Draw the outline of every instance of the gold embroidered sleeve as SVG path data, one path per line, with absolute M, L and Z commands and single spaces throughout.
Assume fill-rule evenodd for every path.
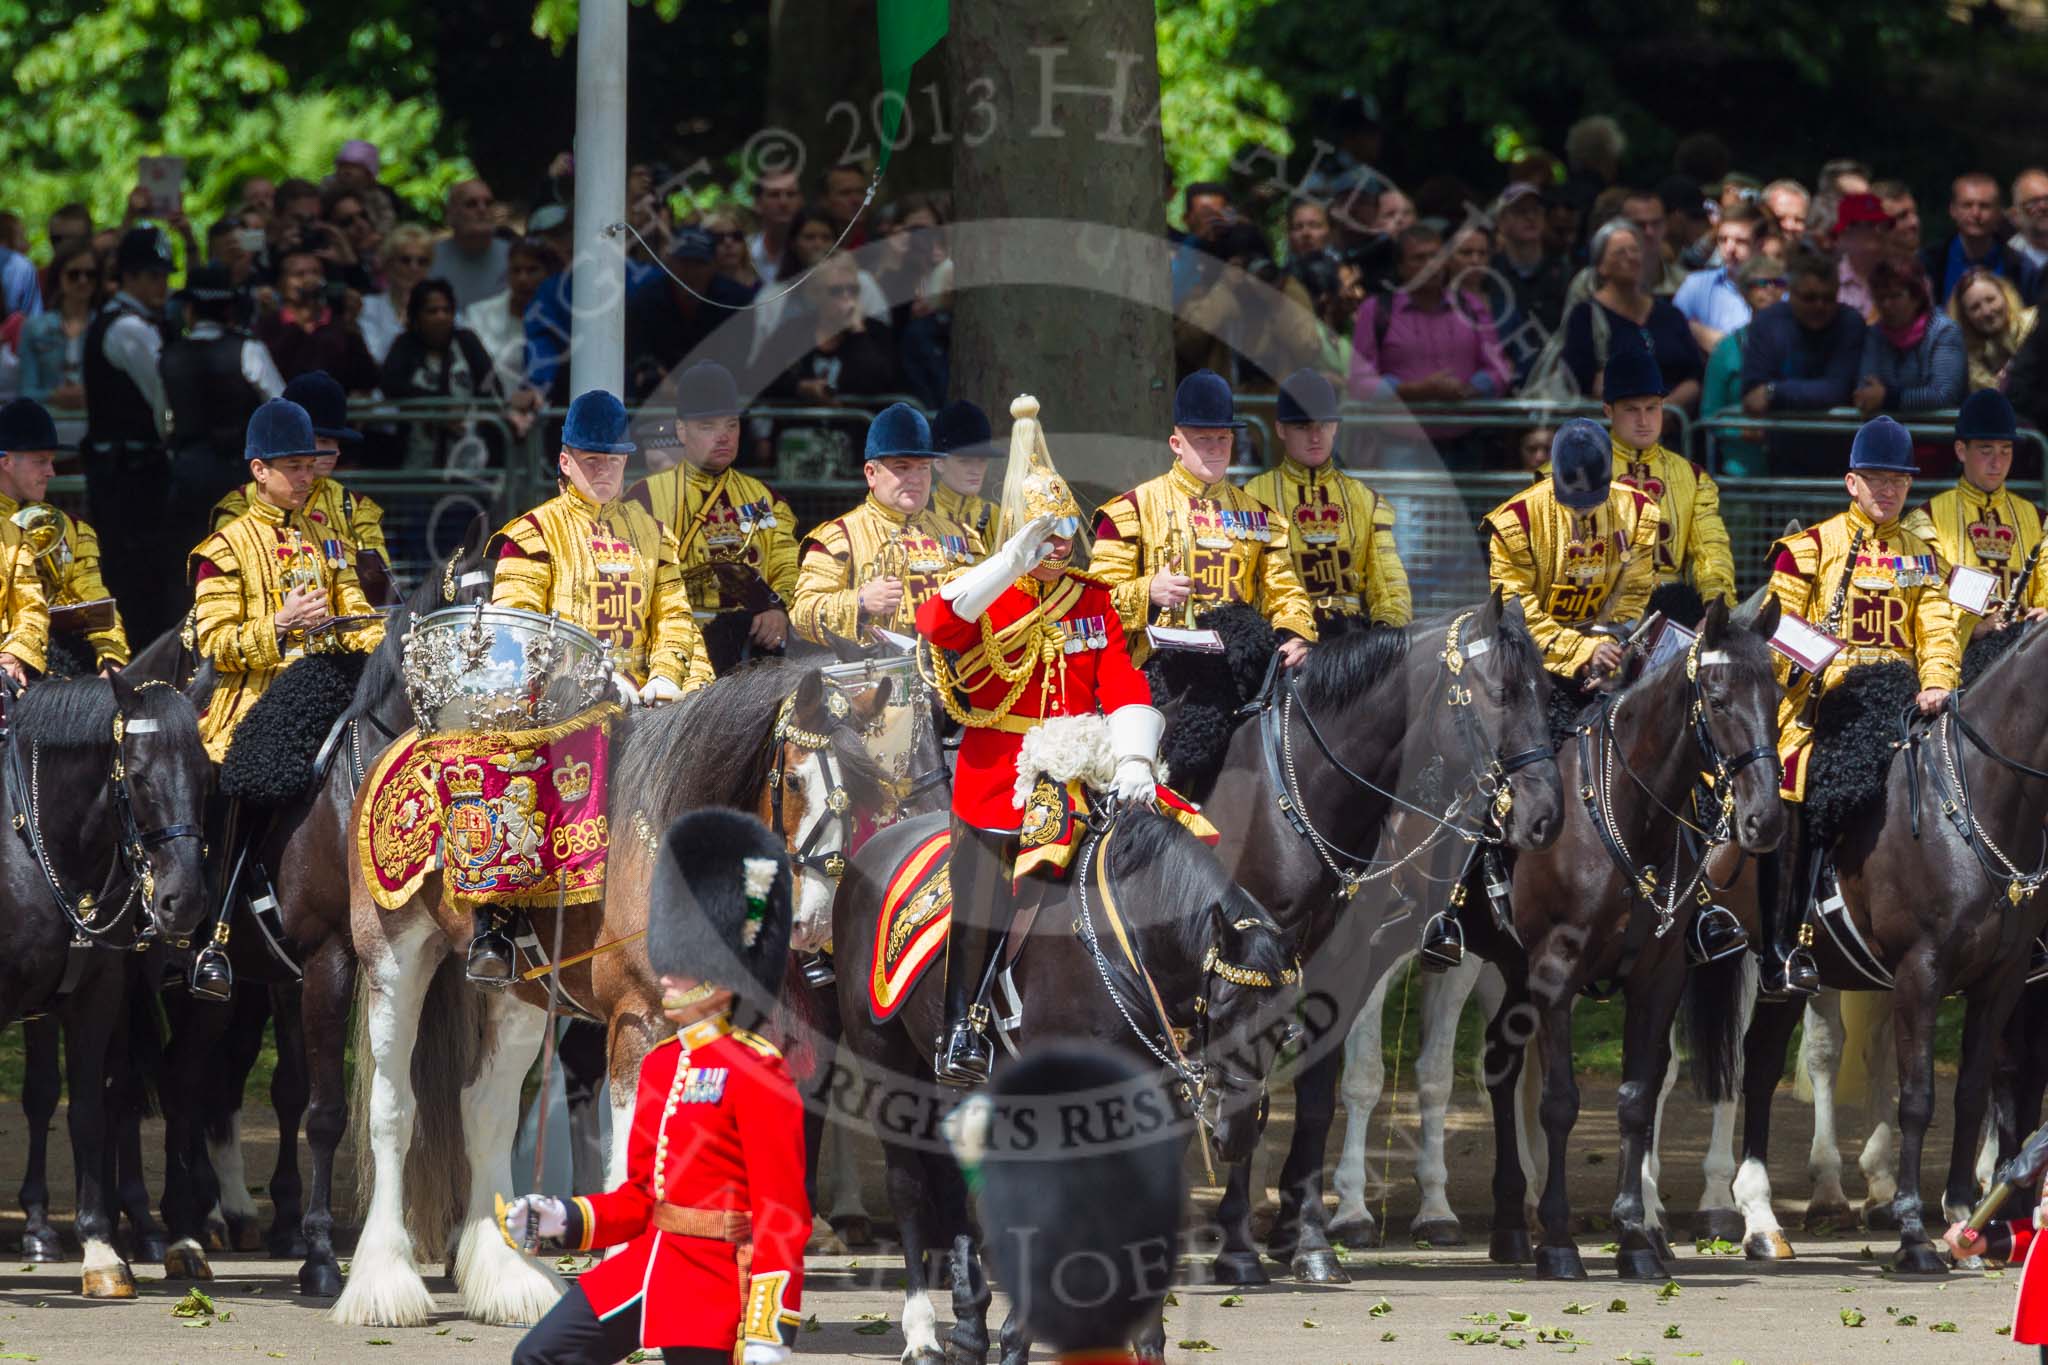
M 1916 657 L 1921 688 L 1953 689 L 1960 685 L 1962 641 L 1958 634 L 1956 613 L 1949 602 L 1944 588 L 1938 584 L 1920 589 L 1915 607 Z
M 0 637 L 0 651 L 11 654 L 29 668 L 41 671 L 46 665 L 49 625 L 48 600 L 33 556 L 25 545 L 17 540 L 5 547 L 8 582 L 4 639 Z
M 1718 488 L 1711 476 L 1703 470 L 1697 470 L 1690 542 L 1691 571 L 1694 585 L 1709 604 L 1717 597 L 1732 607 L 1738 600 L 1730 539 L 1720 511 Z
M 804 542 L 793 601 L 792 624 L 798 635 L 814 644 L 825 644 L 825 631 L 849 640 L 857 638 L 859 630 L 858 592 L 854 586 L 850 547 L 844 530 L 835 522 L 820 527 Z
M 1565 676 L 1573 676 L 1590 661 L 1598 641 L 1557 621 L 1548 611 L 1541 592 L 1537 568 L 1527 532 L 1510 504 L 1496 510 L 1487 517 L 1490 577 L 1495 585 L 1520 601 L 1529 633 L 1543 654 L 1546 669 Z
M 1314 642 L 1319 638 L 1312 603 L 1295 569 L 1288 526 L 1285 517 L 1267 518 L 1270 538 L 1259 551 L 1259 598 L 1261 611 L 1276 630 L 1289 631 L 1304 640 Z
M 1142 632 L 1150 617 L 1150 577 L 1144 573 L 1144 552 L 1141 517 L 1134 496 L 1126 494 L 1100 507 L 1095 514 L 1095 540 L 1089 557 L 1089 572 L 1110 585 L 1111 596 L 1126 634 Z
M 1364 557 L 1368 609 L 1374 624 L 1403 627 L 1412 623 L 1414 615 L 1411 589 L 1395 540 L 1395 509 L 1384 497 L 1367 490 L 1370 507 L 1370 543 Z
M 543 613 L 549 610 L 552 587 L 552 567 L 541 532 L 528 517 L 521 517 L 496 535 L 487 547 L 486 558 L 493 562 L 492 604 Z
M 1662 517 L 1661 506 L 1653 500 L 1644 497 L 1638 504 L 1637 517 L 1618 579 L 1613 589 L 1611 605 L 1605 613 L 1608 620 L 1615 622 L 1636 622 L 1643 615 L 1655 587 L 1656 573 L 1656 553 Z
M 94 601 L 110 596 L 102 577 L 101 556 L 96 533 L 88 524 L 75 520 L 71 522 L 73 557 L 59 601 L 65 603 Z M 86 637 L 95 652 L 96 662 L 124 667 L 132 657 L 123 622 L 116 606 L 111 622 L 107 627 L 89 632 Z
M 194 648 L 199 657 L 212 661 L 218 670 L 236 673 L 264 673 L 283 663 L 272 612 L 251 619 L 245 612 L 242 571 L 233 550 L 218 534 L 195 550 L 195 560 L 211 563 L 217 572 L 198 580 L 193 611 Z
M 213 506 L 210 516 L 210 530 L 217 532 L 243 515 L 248 509 L 248 497 L 244 488 L 237 487 L 221 497 Z
M 686 693 L 713 682 L 714 675 L 702 633 L 693 615 L 680 573 L 680 552 L 674 533 L 662 525 L 652 598 L 648 660 L 648 678 L 664 677 Z
M 1772 574 L 1768 585 L 1770 593 L 1778 602 L 1782 611 L 1793 613 L 1817 627 L 1825 625 L 1812 607 L 1819 561 L 1819 552 L 1812 536 L 1803 534 L 1775 544 L 1772 548 Z M 1788 683 L 1793 666 L 1787 658 L 1773 650 L 1772 658 L 1775 676 L 1782 687 Z
M 350 503 L 349 530 L 357 551 L 374 553 L 388 565 L 390 561 L 383 524 L 384 510 L 373 500 L 351 490 L 346 496 Z
M 756 531 L 757 536 L 761 538 L 762 573 L 768 584 L 782 599 L 786 605 L 792 603 L 797 593 L 799 557 L 794 531 L 795 521 L 789 504 L 782 498 L 771 494 L 776 526 Z
M 336 571 L 330 590 L 330 609 L 337 617 L 376 615 L 376 610 L 363 592 L 351 557 Z M 322 651 L 369 652 L 381 644 L 386 623 L 380 620 L 340 630 L 323 632 Z

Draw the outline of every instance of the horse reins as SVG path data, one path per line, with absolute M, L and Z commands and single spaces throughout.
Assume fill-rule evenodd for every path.
M 2048 878 L 2048 836 L 2044 836 L 2044 863 L 2027 873 L 1994 841 L 1978 819 L 1970 795 L 1966 769 L 1951 732 L 1958 730 L 1974 747 L 2000 765 L 2025 778 L 2048 780 L 2048 773 L 2001 753 L 1966 720 L 1960 706 L 1961 688 L 1951 692 L 1935 728 L 1940 731 L 1941 766 L 1931 766 L 1938 786 L 1942 786 L 1942 809 L 1991 882 L 2004 884 L 2005 899 L 2015 908 L 2029 900 Z

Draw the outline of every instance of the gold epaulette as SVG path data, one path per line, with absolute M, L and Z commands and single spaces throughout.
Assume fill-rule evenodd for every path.
M 782 1059 L 783 1055 L 777 1046 L 764 1037 L 748 1030 L 735 1028 L 729 1035 L 732 1039 L 746 1046 L 760 1055 L 778 1060 Z

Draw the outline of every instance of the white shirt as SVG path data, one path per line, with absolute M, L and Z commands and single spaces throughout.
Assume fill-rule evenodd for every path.
M 375 362 L 381 367 L 397 337 L 404 331 L 404 323 L 399 317 L 386 292 L 378 292 L 365 298 L 357 323 L 367 348 Z
M 463 309 L 458 316 L 458 325 L 474 333 L 492 360 L 502 391 L 509 395 L 529 386 L 526 367 L 526 340 L 523 317 L 509 309 L 510 291 L 501 291 Z
M 2018 232 L 2011 237 L 2007 244 L 2010 249 L 2019 253 L 2037 269 L 2048 267 L 2048 249 L 2037 248 L 2030 243 L 2024 232 Z
M 766 250 L 765 233 L 757 232 L 747 239 L 748 250 L 764 287 L 774 282 L 779 268 L 779 253 L 772 255 Z
M 126 374 L 137 386 L 149 408 L 159 435 L 167 435 L 169 430 L 167 401 L 159 368 L 163 343 L 160 331 L 136 313 L 153 316 L 154 312 L 123 290 L 106 307 L 113 308 L 125 303 L 131 311 L 125 311 L 110 324 L 102 338 L 103 352 L 109 363 Z
M 252 336 L 244 335 L 240 355 L 241 372 L 246 381 L 261 392 L 266 400 L 282 396 L 285 384 L 265 344 Z M 189 340 L 210 341 L 226 335 L 226 331 L 218 322 L 202 320 L 193 324 L 188 333 Z

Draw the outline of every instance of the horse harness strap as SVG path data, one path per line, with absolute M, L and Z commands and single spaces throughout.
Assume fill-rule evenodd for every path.
M 571 994 L 546 946 L 534 929 L 530 913 L 520 912 L 509 929 L 516 949 L 529 966 L 521 975 L 520 980 L 531 981 L 543 976 L 553 976 L 559 984 L 559 1002 L 565 1013 L 579 1020 L 604 1026 L 607 1022 L 604 1016 L 584 1005 Z M 557 916 L 564 913 L 557 907 Z
M 2031 899 L 2048 878 L 2048 834 L 2044 834 L 2043 862 L 2027 872 L 1993 840 L 1977 818 L 1969 787 L 1967 769 L 1954 737 L 1957 731 L 1994 761 L 2026 777 L 2048 778 L 2048 774 L 2000 754 L 1965 720 L 1952 692 L 1946 711 L 1932 728 L 1940 758 L 1927 763 L 1943 813 L 1994 887 L 2003 884 L 2003 901 L 2014 911 Z M 2010 922 L 2006 927 L 2007 938 L 2015 933 Z M 1917 771 L 1917 748 L 1912 765 Z

